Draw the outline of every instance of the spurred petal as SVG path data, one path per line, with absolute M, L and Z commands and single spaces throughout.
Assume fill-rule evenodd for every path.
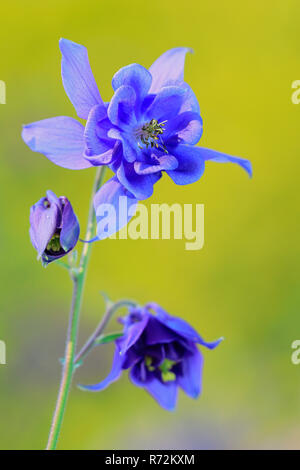
M 187 52 L 192 52 L 192 49 L 188 48 L 174 48 L 167 51 L 158 58 L 151 66 L 149 70 L 152 76 L 152 84 L 150 89 L 150 93 L 157 93 L 162 87 L 173 84 L 179 84 L 183 82 L 184 76 L 184 69 L 185 57 Z
M 204 159 L 199 156 L 198 148 L 190 145 L 181 144 L 176 147 L 171 149 L 172 153 L 178 161 L 178 166 L 175 170 L 171 171 L 167 171 L 168 174 L 175 183 L 179 185 L 191 184 L 199 180 L 202 175 L 204 171 L 205 167 Z
M 124 85 L 134 88 L 138 101 L 141 103 L 142 100 L 147 94 L 151 85 L 152 77 L 148 70 L 142 66 L 138 64 L 131 64 L 120 69 L 114 76 L 112 80 L 112 86 L 115 91 L 120 87 Z
M 93 166 L 83 157 L 84 147 L 84 140 L 83 136 L 84 130 L 83 126 L 77 121 L 69 117 L 61 117 L 47 119 L 29 124 L 23 127 L 22 136 L 23 140 L 33 151 L 42 153 L 50 160 L 54 163 L 62 167 L 75 170 L 87 168 Z
M 79 236 L 80 229 L 79 225 L 78 220 L 73 210 L 71 203 L 65 198 L 65 202 L 63 207 L 62 218 L 62 227 L 60 235 L 60 242 L 62 247 L 66 252 L 74 248 L 78 240 Z
M 242 167 L 248 174 L 250 178 L 251 176 L 252 178 L 252 166 L 250 161 L 242 158 L 236 157 L 209 149 L 201 147 L 196 147 L 195 149 L 199 156 L 201 158 L 205 160 L 209 160 L 221 163 L 235 163 Z
M 80 118 L 87 119 L 89 112 L 93 106 L 103 103 L 92 72 L 90 66 L 87 51 L 85 47 L 69 40 L 64 39 L 60 39 L 59 45 L 62 55 L 62 79 L 65 90 L 77 113 Z
M 108 386 L 113 382 L 119 379 L 120 376 L 122 372 L 122 364 L 124 360 L 124 357 L 120 356 L 120 354 L 118 348 L 116 348 L 115 352 L 111 371 L 107 377 L 101 382 L 97 384 L 93 385 L 82 385 L 78 386 L 82 389 L 85 389 L 91 391 L 100 391 L 104 389 Z
M 136 210 L 138 200 L 122 186 L 116 177 L 113 177 L 102 186 L 96 194 L 94 198 L 94 206 L 96 214 L 97 224 L 97 239 L 100 240 L 107 238 L 117 232 L 126 225 L 133 216 Z
M 170 120 L 166 123 L 164 134 L 164 140 L 167 144 L 169 138 L 172 140 L 172 137 L 176 136 L 176 140 L 187 144 L 194 145 L 199 141 L 202 135 L 203 129 L 203 122 L 200 114 L 189 111 L 180 114 L 174 117 L 174 119 Z
M 155 303 L 149 303 L 147 306 L 148 308 L 153 309 L 156 314 L 158 319 L 166 326 L 185 338 L 190 341 L 198 343 L 210 349 L 214 349 L 223 339 L 222 337 L 216 341 L 212 342 L 206 342 L 198 333 L 194 328 L 190 326 L 187 322 L 180 318 L 176 317 L 170 315 L 157 304 Z
M 184 390 L 186 394 L 195 399 L 200 395 L 201 391 L 202 374 L 203 362 L 203 357 L 200 351 L 194 345 L 194 353 L 186 355 L 180 363 L 181 373 L 177 375 L 177 382 L 180 387 Z
M 161 121 L 171 119 L 178 114 L 183 102 L 185 93 L 186 92 L 184 88 L 177 86 L 168 86 L 161 89 L 158 93 L 153 101 L 147 110 L 147 116 L 151 119 L 155 119 Z
M 139 200 L 143 200 L 149 198 L 153 193 L 153 187 L 156 182 L 160 179 L 161 175 L 160 173 L 156 173 L 141 175 L 136 173 L 134 169 L 134 165 L 129 163 L 123 162 L 117 171 L 117 175 L 118 179 L 123 186 L 129 191 Z
M 120 86 L 116 91 L 110 102 L 107 112 L 109 118 L 112 123 L 122 128 L 136 123 L 136 118 L 134 112 L 134 108 L 136 101 L 136 93 L 133 87 L 129 86 Z

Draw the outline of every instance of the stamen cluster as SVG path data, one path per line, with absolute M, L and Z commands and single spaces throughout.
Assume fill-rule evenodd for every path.
M 166 153 L 168 152 L 161 137 L 164 131 L 164 127 L 167 121 L 163 121 L 159 123 L 156 119 L 152 119 L 150 122 L 143 125 L 137 134 L 138 137 L 142 145 L 138 144 L 140 149 L 144 148 L 141 146 L 143 145 L 147 147 L 161 149 Z

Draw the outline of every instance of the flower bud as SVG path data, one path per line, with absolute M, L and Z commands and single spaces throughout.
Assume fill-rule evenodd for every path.
M 38 259 L 41 259 L 44 266 L 64 256 L 74 248 L 78 240 L 80 229 L 78 221 L 71 204 L 67 198 L 63 196 L 58 198 L 52 191 L 47 191 L 46 196 L 42 198 L 35 204 L 31 207 L 30 214 L 30 235 L 31 241 L 38 254 Z

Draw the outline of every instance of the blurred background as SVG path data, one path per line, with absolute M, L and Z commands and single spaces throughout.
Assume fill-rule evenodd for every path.
M 59 115 L 77 117 L 61 83 L 59 37 L 65 37 L 88 47 L 91 66 L 103 99 L 108 102 L 112 94 L 111 77 L 122 66 L 136 62 L 148 67 L 164 50 L 179 46 L 193 47 L 195 54 L 187 56 L 185 77 L 198 97 L 204 122 L 203 146 L 251 159 L 255 176 L 251 181 L 238 166 L 209 163 L 200 182 L 184 187 L 177 186 L 166 176 L 155 186 L 155 195 L 146 203 L 203 203 L 205 207 L 205 245 L 201 251 L 186 251 L 181 240 L 111 240 L 95 243 L 88 276 L 82 313 L 79 345 L 83 343 L 101 317 L 104 305 L 99 292 L 104 291 L 114 300 L 124 297 L 133 298 L 141 302 L 156 301 L 172 314 L 184 317 L 209 341 L 223 335 L 227 339 L 214 351 L 204 351 L 205 359 L 202 396 L 195 402 L 181 393 L 175 414 L 166 412 L 144 391 L 131 385 L 126 375 L 102 393 L 84 393 L 76 388 L 76 383 L 97 383 L 110 369 L 113 351 L 110 345 L 95 350 L 75 376 L 59 445 L 59 449 L 177 449 L 300 448 L 300 367 L 291 363 L 291 342 L 300 338 L 299 243 L 299 209 L 300 105 L 291 104 L 292 82 L 300 78 L 299 23 L 300 6 L 298 0 L 264 1 L 157 1 L 47 1 L 40 3 L 30 0 L 5 3 L 1 7 L 0 56 L 0 80 L 5 81 L 7 89 L 6 104 L 0 106 L 1 203 L 0 338 L 7 344 L 7 365 L 0 365 L 0 449 L 37 449 L 45 446 L 58 387 L 72 286 L 67 273 L 53 264 L 43 270 L 29 241 L 29 208 L 49 189 L 71 200 L 84 230 L 94 170 L 72 171 L 55 166 L 42 155 L 31 152 L 21 140 L 21 124 Z

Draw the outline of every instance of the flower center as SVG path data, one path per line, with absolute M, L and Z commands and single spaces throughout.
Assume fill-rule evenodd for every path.
M 150 122 L 146 123 L 140 128 L 136 131 L 136 136 L 138 140 L 138 145 L 142 150 L 143 146 L 153 148 L 162 149 L 166 153 L 168 153 L 161 136 L 165 130 L 164 127 L 167 120 L 159 123 L 156 119 L 152 119 Z
M 176 363 L 176 361 L 165 358 L 162 362 L 158 367 L 159 371 L 160 369 L 161 377 L 163 382 L 175 381 L 176 379 L 176 375 L 172 370 L 173 367 Z M 148 370 L 152 372 L 157 368 L 153 365 L 153 358 L 149 356 L 145 356 L 145 364 Z
M 60 235 L 56 233 L 52 236 L 52 237 L 48 244 L 46 248 L 47 251 L 54 252 L 59 252 L 61 248 L 60 241 Z

